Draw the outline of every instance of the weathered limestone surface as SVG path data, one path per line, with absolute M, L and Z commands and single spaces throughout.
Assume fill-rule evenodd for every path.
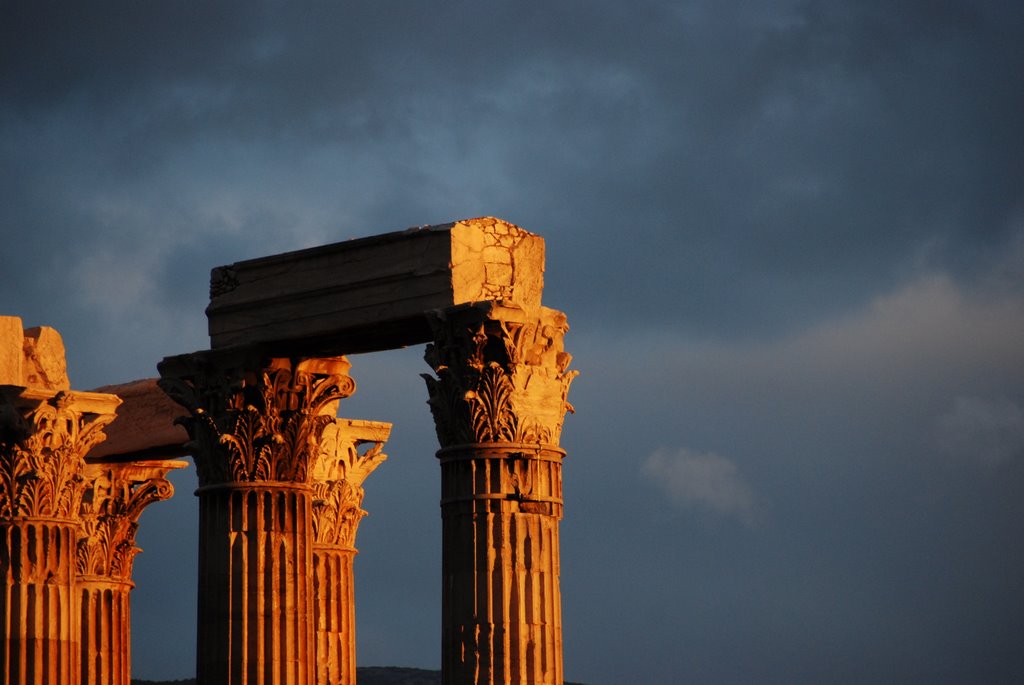
M 198 682 L 210 684 L 313 684 L 316 678 L 313 567 L 313 476 L 324 430 L 333 423 L 338 400 L 354 392 L 355 384 L 347 374 L 349 363 L 342 358 L 306 360 L 266 359 L 252 349 L 226 353 L 208 352 L 169 358 L 160 363 L 161 387 L 191 414 L 185 421 L 199 477 L 200 518 Z
M 181 415 L 181 408 L 160 389 L 155 378 L 151 378 L 97 388 L 96 392 L 115 394 L 123 401 L 117 408 L 117 418 L 106 430 L 106 439 L 92 448 L 86 458 L 108 461 L 156 459 L 189 455 L 185 444 L 188 440 L 187 431 L 174 421 Z
M 31 387 L 39 387 L 55 390 L 71 390 L 66 368 L 65 350 L 61 336 L 55 329 L 43 326 L 25 329 L 23 342 L 24 358 L 24 385 Z
M 78 681 L 84 685 L 130 685 L 130 597 L 131 583 L 121 583 L 106 579 L 82 578 L 77 581 L 81 633 L 80 656 L 80 676 Z
M 543 239 L 499 220 L 487 218 L 375 237 L 236 264 L 213 271 L 209 315 L 212 346 L 216 349 L 247 345 L 264 349 L 267 355 L 311 356 L 376 350 L 434 340 L 427 357 L 438 376 L 427 380 L 441 449 L 444 532 L 444 667 L 447 683 L 553 683 L 561 681 L 561 627 L 558 579 L 558 521 L 561 515 L 561 457 L 558 443 L 571 377 L 561 338 L 567 328 L 564 315 L 542 307 Z M 320 589 L 348 584 L 351 578 L 351 554 L 314 554 Z M 335 496 L 353 496 L 351 483 L 337 480 L 329 492 L 321 479 L 320 504 Z M 318 613 L 318 645 L 350 643 L 327 630 Z
M 387 425 L 335 419 L 338 400 L 355 390 L 340 354 L 386 349 L 431 341 L 426 357 L 437 376 L 426 378 L 441 450 L 443 537 L 443 671 L 446 684 L 562 683 L 562 660 L 558 525 L 562 510 L 560 434 L 573 375 L 561 342 L 567 327 L 563 314 L 542 307 L 544 243 L 541 238 L 498 219 L 482 218 L 373 237 L 233 264 L 212 271 L 209 317 L 212 350 L 163 360 L 160 387 L 191 414 L 185 425 L 200 478 L 199 683 L 350 683 L 354 678 L 353 560 L 364 478 L 380 463 Z
M 23 331 L 18 317 L 1 317 L 0 322 L 0 355 L 4 377 L 0 379 L 0 573 L 5 578 L 0 594 L 0 618 L 3 622 L 0 650 L 0 677 L 3 683 L 78 684 L 79 622 L 74 553 L 79 532 L 79 509 L 84 490 L 85 453 L 103 438 L 103 428 L 113 420 L 118 398 L 114 395 L 68 391 L 62 344 L 55 330 L 42 328 Z
M 539 307 L 529 309 L 483 303 L 435 312 L 432 318 L 435 340 L 425 355 L 437 378 L 425 374 L 441 450 L 443 558 L 442 677 L 445 684 L 523 683 L 554 685 L 563 681 L 558 523 L 562 515 L 561 463 L 564 452 L 558 447 L 569 385 L 576 372 L 567 369 L 572 358 L 562 348 L 567 324 L 562 313 Z
M 219 267 L 212 272 L 209 317 L 212 350 L 164 359 L 160 378 L 107 387 L 98 393 L 70 392 L 60 335 L 46 327 L 24 329 L 18 317 L 0 317 L 0 571 L 6 579 L 0 609 L 4 621 L 0 668 L 4 683 L 128 684 L 131 570 L 137 521 L 145 506 L 171 495 L 166 473 L 185 464 L 156 459 L 191 453 L 199 476 L 200 520 L 198 678 L 205 685 L 311 685 L 315 682 L 350 685 L 355 681 L 353 561 L 365 479 L 382 461 L 390 424 L 336 418 L 338 402 L 356 389 L 342 355 L 430 342 L 426 358 L 437 375 L 426 377 L 441 450 L 443 538 L 443 679 L 448 684 L 562 683 L 558 524 L 562 511 L 560 434 L 573 372 L 563 346 L 565 315 L 541 306 L 545 246 L 542 238 L 496 218 L 480 218 L 394 233 Z M 182 427 L 175 425 L 179 404 L 188 412 Z
M 65 351 L 61 337 L 55 329 L 47 327 L 38 327 L 23 329 L 21 318 L 12 316 L 0 316 L 0 385 L 11 385 L 51 390 L 70 390 L 70 385 L 66 370 Z
M 84 472 L 86 487 L 81 506 L 81 527 L 76 550 L 77 585 L 79 589 L 81 658 L 80 681 L 83 685 L 130 685 L 130 591 L 134 585 L 131 580 L 134 557 L 140 550 L 134 545 L 139 519 L 146 506 L 173 496 L 173 486 L 165 477 L 169 471 L 188 466 L 185 461 L 96 462 L 87 462 Z
M 543 285 L 544 241 L 540 237 L 499 219 L 486 217 L 392 233 L 231 264 L 212 270 L 210 304 L 207 310 L 212 348 L 266 343 L 276 355 L 325 356 L 394 348 L 430 341 L 431 330 L 424 316 L 425 311 L 473 301 L 498 300 L 525 307 L 539 307 Z
M 23 373 L 23 344 L 24 336 L 22 320 L 18 317 L 10 316 L 0 316 L 0 385 L 25 385 Z
M 313 476 L 313 523 L 315 539 L 313 549 L 316 638 L 317 683 L 329 683 L 337 685 L 356 685 L 355 603 L 353 563 L 356 554 L 355 539 L 359 522 L 367 513 L 360 508 L 364 494 L 362 484 L 366 477 L 387 458 L 382 449 L 391 429 L 390 423 L 338 419 L 327 425 L 321 438 L 320 455 Z
M 0 523 L 0 569 L 4 574 L 4 585 L 0 603 L 3 620 L 2 630 L 4 643 L 0 649 L 0 681 L 6 685 L 35 683 L 77 685 L 76 668 L 79 655 L 77 631 L 78 619 L 73 570 L 73 553 L 76 528 L 73 523 L 23 518 Z
M 0 570 L 5 580 L 0 601 L 4 643 L 0 649 L 0 672 L 5 683 L 54 683 L 77 684 L 79 648 L 74 556 L 79 531 L 78 510 L 84 487 L 84 453 L 103 436 L 102 428 L 113 419 L 116 396 L 26 389 L 15 386 L 0 386 Z
M 102 440 L 121 400 L 111 393 L 69 391 L 63 344 L 57 331 L 44 327 L 23 330 L 18 317 L 0 317 L 0 572 L 5 578 L 0 603 L 3 642 L 0 648 L 0 682 L 7 684 L 49 683 L 103 685 L 126 685 L 130 682 L 129 595 L 137 518 L 147 504 L 170 496 L 172 489 L 163 476 L 171 469 L 186 466 L 185 462 L 135 462 L 99 463 L 86 457 Z

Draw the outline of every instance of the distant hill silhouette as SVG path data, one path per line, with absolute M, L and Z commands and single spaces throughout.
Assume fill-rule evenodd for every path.
M 391 667 L 357 667 L 357 679 L 358 685 L 440 685 L 441 681 L 440 671 L 436 671 L 413 668 Z M 190 679 L 167 681 L 159 681 L 132 679 L 132 685 L 196 685 L 196 679 Z M 564 685 L 581 685 L 578 683 L 564 682 Z

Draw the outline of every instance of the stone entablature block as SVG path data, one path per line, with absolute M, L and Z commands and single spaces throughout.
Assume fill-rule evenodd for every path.
M 543 287 L 544 242 L 541 237 L 500 219 L 486 217 L 390 233 L 242 262 L 214 269 L 211 278 L 211 299 L 207 310 L 212 349 L 264 343 L 276 353 L 309 357 L 379 350 L 429 342 L 432 332 L 423 315 L 425 311 L 470 302 L 493 300 L 530 308 L 540 306 Z
M 339 400 L 355 392 L 345 355 L 430 342 L 425 356 L 435 375 L 425 375 L 440 448 L 443 567 L 442 671 L 444 683 L 557 685 L 562 679 L 558 522 L 562 515 L 561 431 L 575 374 L 562 342 L 568 327 L 563 313 L 543 307 L 544 240 L 501 219 L 485 217 L 382 235 L 232 264 L 212 270 L 209 315 L 211 350 L 167 358 L 158 366 L 161 376 L 89 392 L 71 392 L 60 335 L 48 327 L 24 329 L 18 317 L 0 317 L 0 571 L 9 590 L 0 594 L 0 678 L 19 668 L 15 683 L 127 685 L 129 678 L 129 595 L 138 517 L 147 505 L 172 495 L 167 473 L 186 464 L 156 459 L 191 454 L 197 466 L 200 534 L 197 675 L 200 683 L 265 684 L 355 683 L 354 555 L 366 477 L 386 459 L 383 449 L 391 424 L 337 418 Z

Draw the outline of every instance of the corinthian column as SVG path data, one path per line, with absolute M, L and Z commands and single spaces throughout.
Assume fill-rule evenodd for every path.
M 173 486 L 165 477 L 170 470 L 188 466 L 184 461 L 139 461 L 133 462 L 87 463 L 85 469 L 86 488 L 81 507 L 81 531 L 77 546 L 77 580 L 81 621 L 81 647 L 80 682 L 84 685 L 130 685 L 130 611 L 129 592 L 134 586 L 131 579 L 134 557 L 140 550 L 134 545 L 139 517 L 146 506 L 173 496 Z
M 267 359 L 252 351 L 198 353 L 165 359 L 160 365 L 161 387 L 191 414 L 184 421 L 199 476 L 200 515 L 197 676 L 202 685 L 313 685 L 315 677 L 315 648 L 312 551 L 312 492 L 309 480 L 324 428 L 332 423 L 337 400 L 354 392 L 355 384 L 347 374 L 349 364 L 344 358 L 303 360 Z
M 367 476 L 388 457 L 381 450 L 392 428 L 390 423 L 337 419 L 325 428 L 321 441 L 321 452 L 314 475 L 313 525 L 315 534 L 313 549 L 317 668 L 316 682 L 333 685 L 356 685 L 355 607 L 353 563 L 356 553 L 355 540 L 359 522 L 367 513 L 361 509 L 364 492 L 362 484 Z
M 439 310 L 432 315 L 435 343 L 427 347 L 426 359 L 438 377 L 425 376 L 441 449 L 443 562 L 442 679 L 445 684 L 532 684 L 559 685 L 563 682 L 558 522 L 562 515 L 561 461 L 565 453 L 558 447 L 569 385 L 576 372 L 567 370 L 571 357 L 563 351 L 563 337 L 568 328 L 563 313 L 545 308 L 523 308 L 482 303 Z
M 0 618 L 3 622 L 0 640 L 0 682 L 6 684 L 77 685 L 79 652 L 77 601 L 75 590 L 75 548 L 79 530 L 78 515 L 84 487 L 83 473 L 85 452 L 104 438 L 102 428 L 114 419 L 119 399 L 114 395 L 0 385 L 0 576 L 4 577 L 0 594 Z

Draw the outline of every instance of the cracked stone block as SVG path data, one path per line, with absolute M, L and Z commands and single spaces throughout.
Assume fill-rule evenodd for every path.
M 262 343 L 275 353 L 314 356 L 357 353 L 423 343 L 432 339 L 425 312 L 478 301 L 500 301 L 528 309 L 540 307 L 544 272 L 544 239 L 501 219 L 484 217 L 368 237 L 214 268 L 211 280 L 211 300 L 207 310 L 212 349 Z

